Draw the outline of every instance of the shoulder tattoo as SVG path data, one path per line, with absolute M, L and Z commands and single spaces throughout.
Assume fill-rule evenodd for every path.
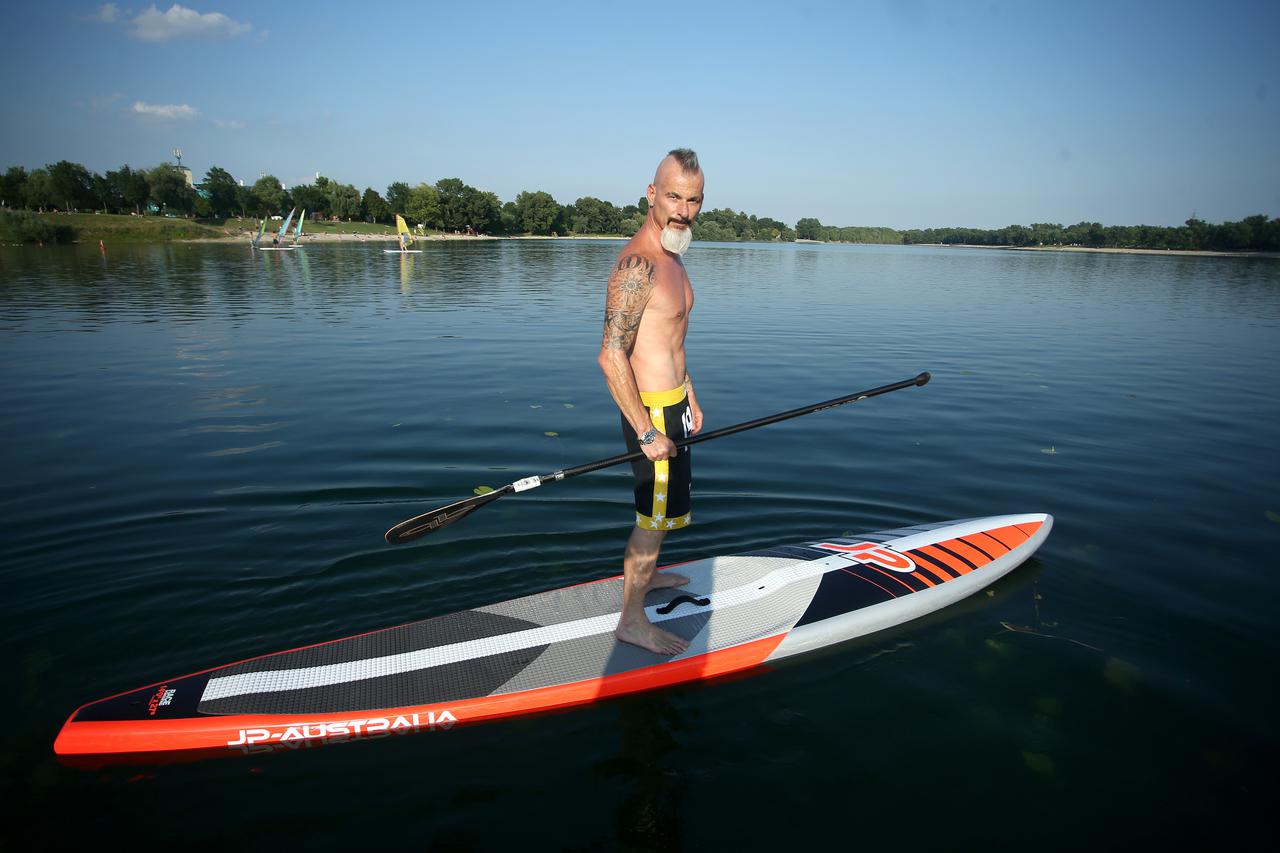
M 638 254 L 632 254 L 620 259 L 609 279 L 605 313 L 603 348 L 628 351 L 632 348 L 644 310 L 654 285 L 654 268 L 649 260 Z

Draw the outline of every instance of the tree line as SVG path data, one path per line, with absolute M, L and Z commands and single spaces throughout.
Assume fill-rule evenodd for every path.
M 640 228 L 649 210 L 646 197 L 620 208 L 611 202 L 588 196 L 563 205 L 546 191 L 525 191 L 504 204 L 495 193 L 480 190 L 456 178 L 444 178 L 433 184 L 392 182 L 383 194 L 368 186 L 363 190 L 319 175 L 314 182 L 286 188 L 274 175 L 265 174 L 250 185 L 241 185 L 224 168 L 212 166 L 199 184 L 189 185 L 183 172 L 169 162 L 150 169 L 134 169 L 127 165 L 100 175 L 66 160 L 34 170 L 12 165 L 0 178 L 0 208 L 144 214 L 150 213 L 209 219 L 279 216 L 294 208 L 305 209 L 309 217 L 390 224 L 398 212 L 412 224 L 443 232 L 552 235 L 632 235 Z M 793 240 L 796 232 L 778 220 L 727 210 L 704 211 L 694 225 L 695 238 L 708 241 Z
M 1028 247 L 1038 246 L 1226 251 L 1280 252 L 1280 219 L 1258 214 L 1239 221 L 1211 224 L 1193 217 L 1180 226 L 1105 226 L 1096 222 L 1083 222 L 1072 225 L 1034 223 L 1029 226 L 1012 225 L 999 229 L 949 228 L 898 230 L 888 228 L 840 227 L 824 226 L 815 218 L 800 219 L 795 230 L 799 238 L 828 242 L 962 245 Z
M 251 185 L 241 185 L 223 168 L 212 166 L 199 184 L 191 186 L 182 170 L 167 162 L 150 169 L 134 169 L 127 165 L 99 174 L 65 160 L 29 171 L 13 165 L 0 177 L 0 208 L 146 214 L 153 213 L 208 219 L 280 216 L 294 208 L 305 209 L 312 218 L 389 223 L 398 212 L 412 224 L 443 232 L 552 235 L 632 235 L 639 229 L 649 211 L 646 197 L 624 206 L 589 196 L 563 205 L 546 191 L 525 191 L 504 204 L 496 194 L 477 189 L 456 178 L 443 178 L 434 184 L 393 182 L 383 194 L 318 175 L 314 182 L 286 188 L 275 176 L 266 173 Z M 1216 225 L 1192 217 L 1182 226 L 1105 226 L 1099 223 L 1011 225 L 1000 229 L 947 228 L 899 230 L 885 227 L 840 227 L 824 225 L 816 218 L 801 218 L 793 228 L 777 220 L 724 209 L 703 211 L 694 224 L 694 238 L 703 241 L 789 241 L 800 239 L 826 242 L 1003 246 L 1063 246 L 1280 252 L 1280 221 L 1260 214 Z

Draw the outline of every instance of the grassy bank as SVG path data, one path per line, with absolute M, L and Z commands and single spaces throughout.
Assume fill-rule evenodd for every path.
M 177 240 L 213 239 L 243 236 L 257 231 L 261 220 L 237 218 L 198 220 L 149 215 L 141 216 L 83 213 L 47 213 L 30 215 L 60 229 L 72 228 L 80 242 L 159 242 Z M 308 220 L 304 227 L 304 234 L 350 234 L 394 236 L 394 228 L 388 225 L 359 222 L 323 222 Z M 268 221 L 267 234 L 279 230 L 282 221 Z
M 0 244 L 32 244 L 71 243 L 78 237 L 74 228 L 64 223 L 54 223 L 27 211 L 0 210 Z
M 84 213 L 68 214 L 35 214 L 53 226 L 68 226 L 76 231 L 79 242 L 151 242 L 173 240 L 218 238 L 228 236 L 224 230 L 192 220 L 159 216 L 138 216 Z
M 323 235 L 352 234 L 386 236 L 395 236 L 395 228 L 386 224 L 372 224 L 364 222 L 338 222 L 320 221 L 308 219 L 304 227 L 304 234 Z M 252 219 L 229 218 L 224 220 L 202 220 L 202 221 L 235 234 L 256 232 L 262 220 Z M 283 220 L 268 221 L 267 234 L 271 234 L 279 230 Z M 295 223 L 290 225 L 290 233 L 297 227 Z

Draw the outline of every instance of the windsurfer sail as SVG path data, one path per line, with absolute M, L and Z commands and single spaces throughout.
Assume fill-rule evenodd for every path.
M 284 222 L 276 236 L 273 239 L 273 246 L 278 246 L 285 237 L 292 222 L 293 217 L 297 209 L 293 207 Z
M 303 229 L 305 218 L 305 207 L 301 212 L 296 227 L 294 235 L 294 240 L 293 244 L 297 246 L 303 233 Z
M 265 232 L 267 220 L 264 216 L 261 222 L 260 228 L 257 234 L 251 238 L 251 247 L 255 249 L 258 248 L 259 243 Z
M 396 220 L 397 230 L 399 238 L 400 250 L 405 252 L 415 242 L 412 233 L 402 215 L 396 213 Z

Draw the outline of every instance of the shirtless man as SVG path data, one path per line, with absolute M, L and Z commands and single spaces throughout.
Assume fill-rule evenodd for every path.
M 624 583 L 622 607 L 615 637 L 662 655 L 678 655 L 689 646 L 686 640 L 652 625 L 644 611 L 645 594 L 650 589 L 685 585 L 689 579 L 673 572 L 656 572 L 659 550 L 667 531 L 689 525 L 690 452 L 677 450 L 673 440 L 698 433 L 703 420 L 687 370 L 684 343 L 694 294 L 681 258 L 692 237 L 691 226 L 703 202 L 704 177 L 694 151 L 677 148 L 661 161 L 646 194 L 650 205 L 645 223 L 621 252 L 608 282 L 603 340 L 598 360 L 621 415 L 623 431 L 629 450 L 643 450 L 645 458 L 633 463 L 637 515 L 624 556 Z

